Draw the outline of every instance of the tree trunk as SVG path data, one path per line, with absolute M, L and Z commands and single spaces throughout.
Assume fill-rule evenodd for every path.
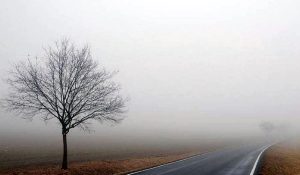
M 68 170 L 68 160 L 67 155 L 68 157 L 67 144 L 67 134 L 65 133 L 63 133 L 63 154 L 62 169 L 66 170 L 67 168 Z

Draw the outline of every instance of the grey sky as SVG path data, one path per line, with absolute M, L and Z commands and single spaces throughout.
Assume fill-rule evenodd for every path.
M 117 69 L 121 71 L 116 78 L 122 85 L 124 95 L 130 96 L 127 118 L 121 125 L 114 127 L 103 125 L 94 125 L 95 134 L 128 137 L 142 136 L 163 138 L 181 133 L 195 137 L 206 134 L 227 133 L 256 133 L 258 123 L 265 120 L 294 123 L 299 120 L 300 107 L 300 61 L 299 56 L 300 32 L 300 2 L 295 0 L 267 0 L 263 1 L 255 0 L 156 0 L 88 0 L 84 1 L 74 0 L 1 0 L 0 12 L 0 76 L 2 80 L 9 76 L 7 72 L 14 62 L 43 55 L 42 47 L 46 47 L 62 37 L 68 37 L 79 45 L 87 43 L 91 45 L 93 57 L 110 70 Z M 38 119 L 31 123 L 1 112 L 0 123 L 0 136 L 13 134 L 32 134 L 35 129 L 39 129 L 39 135 L 60 132 L 54 121 L 45 127 Z M 2 97 L 7 93 L 7 86 L 3 83 L 0 88 Z

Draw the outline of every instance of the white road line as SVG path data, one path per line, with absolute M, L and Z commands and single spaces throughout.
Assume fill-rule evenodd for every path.
M 145 169 L 138 171 L 133 172 L 131 173 L 126 174 L 128 175 L 135 175 L 139 173 L 147 171 L 153 169 L 161 167 L 172 164 L 183 161 L 199 156 L 202 156 L 216 151 L 211 151 L 213 152 L 209 152 L 201 154 L 196 155 L 186 158 L 172 162 L 160 165 Z M 250 175 L 254 175 L 254 173 L 255 171 L 259 160 L 264 151 L 266 150 L 273 145 L 275 144 L 270 144 L 272 145 L 267 146 L 262 150 L 257 158 L 253 167 L 251 171 Z M 220 151 L 222 150 L 217 150 Z
M 257 165 L 261 156 L 267 149 L 273 145 L 275 144 L 270 144 L 272 145 L 267 146 L 262 150 L 257 158 L 253 167 L 251 171 L 250 175 L 254 175 L 255 171 L 257 167 Z
M 182 159 L 175 161 L 160 165 L 149 168 L 134 172 L 127 174 L 128 175 L 133 175 L 146 171 L 160 167 L 172 164 L 179 162 L 184 161 L 188 159 L 195 158 L 193 157 L 201 156 L 214 152 L 213 150 L 212 152 L 208 152 L 200 154 L 199 154 L 192 156 Z

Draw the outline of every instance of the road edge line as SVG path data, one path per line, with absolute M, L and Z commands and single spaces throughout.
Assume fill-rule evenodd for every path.
M 259 161 L 263 153 L 269 148 L 274 145 L 276 144 L 272 144 L 267 146 L 260 152 L 260 153 L 257 158 L 250 173 L 250 175 L 255 175 L 255 174 L 257 167 Z
M 132 172 L 130 173 L 126 173 L 126 175 L 133 175 L 149 170 L 160 167 L 168 165 L 179 162 L 189 159 L 199 156 L 204 156 L 202 155 L 208 154 L 219 150 L 214 150 L 216 151 L 210 151 L 198 154 L 192 156 L 177 160 L 166 163 L 159 165 L 144 169 L 137 171 Z

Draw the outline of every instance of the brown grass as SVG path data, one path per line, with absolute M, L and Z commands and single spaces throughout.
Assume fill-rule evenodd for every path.
M 262 168 L 260 174 L 261 175 L 300 175 L 300 142 L 298 141 L 294 141 L 288 143 L 280 144 L 273 146 L 269 149 L 266 152 L 264 157 L 262 161 Z
M 71 163 L 68 171 L 62 171 L 59 166 L 49 165 L 38 166 L 36 165 L 20 168 L 15 168 L 1 171 L 0 173 L 2 175 L 104 175 L 121 174 L 146 168 L 151 167 L 181 159 L 187 157 L 197 154 L 194 152 L 192 153 L 176 154 L 169 156 L 162 156 L 139 158 L 133 158 L 121 160 L 99 161 L 93 161 L 81 163 Z

